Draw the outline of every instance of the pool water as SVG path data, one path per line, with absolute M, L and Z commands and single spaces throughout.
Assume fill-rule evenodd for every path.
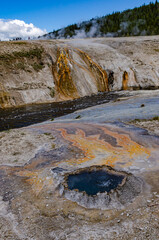
M 73 175 L 73 174 L 68 176 L 67 182 L 68 186 L 68 189 L 72 190 L 77 189 L 81 192 L 84 191 L 89 195 L 95 195 L 98 193 L 109 192 L 113 189 L 115 189 L 118 185 L 122 183 L 122 181 L 124 178 L 124 176 L 120 175 L 116 175 L 106 171 L 102 170 L 95 171 L 95 170 L 90 172 L 86 171 L 82 172 L 78 174 Z

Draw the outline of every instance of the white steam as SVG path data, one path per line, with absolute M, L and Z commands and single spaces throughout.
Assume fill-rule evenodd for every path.
M 79 30 L 77 30 L 75 31 L 75 35 L 72 37 L 76 39 L 77 38 L 89 38 L 96 37 L 94 36 L 100 37 L 101 33 L 100 35 L 99 29 L 99 25 L 98 24 L 94 22 L 89 31 L 87 33 L 84 28 Z
M 142 19 L 138 19 L 137 21 L 132 22 L 128 21 L 124 21 L 120 23 L 119 29 L 115 32 L 106 32 L 102 30 L 102 26 L 106 26 L 105 20 L 106 19 L 102 18 L 100 19 L 94 19 L 80 23 L 76 24 L 76 26 L 71 28 L 71 26 L 46 34 L 40 38 L 43 39 L 66 39 L 64 38 L 71 39 L 91 38 L 96 37 L 111 37 L 130 36 L 140 35 L 142 36 L 147 34 L 147 30 L 140 30 L 140 26 L 146 25 L 146 21 Z M 133 22 L 133 27 L 131 26 L 132 24 Z

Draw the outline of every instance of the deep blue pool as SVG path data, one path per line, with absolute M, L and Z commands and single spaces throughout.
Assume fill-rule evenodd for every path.
M 73 175 L 73 174 L 68 176 L 67 183 L 70 190 L 78 189 L 80 191 L 84 191 L 89 195 L 96 195 L 99 191 L 100 193 L 105 192 L 110 192 L 111 189 L 115 189 L 122 181 L 124 177 L 125 176 L 120 175 L 116 175 L 103 170 L 94 171 L 96 170 L 90 172 L 86 171 L 82 172 L 78 174 Z

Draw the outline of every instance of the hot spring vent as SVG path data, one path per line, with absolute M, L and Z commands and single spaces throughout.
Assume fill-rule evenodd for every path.
M 124 178 L 125 177 L 121 175 L 117 175 L 107 172 L 108 171 L 98 170 L 99 171 L 93 170 L 95 171 L 89 171 L 91 172 L 85 171 L 81 172 L 81 173 L 69 175 L 67 180 L 68 188 L 68 189 L 73 190 L 77 189 L 78 191 L 87 193 L 87 195 L 95 195 L 98 193 L 109 192 L 113 189 L 115 189 L 118 185 L 122 183 L 122 181 Z

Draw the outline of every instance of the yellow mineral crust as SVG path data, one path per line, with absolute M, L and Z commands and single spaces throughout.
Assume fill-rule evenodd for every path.
M 75 98 L 79 97 L 76 87 L 72 79 L 70 66 L 69 65 L 69 51 L 66 49 L 58 49 L 57 52 L 57 60 L 54 66 L 53 67 L 53 77 L 54 75 L 57 91 L 57 92 L 61 97 L 63 99 Z
M 9 94 L 5 89 L 2 84 L 1 82 L 0 85 L 0 107 L 2 108 L 10 106 L 10 95 Z
M 109 91 L 108 80 L 107 74 L 105 70 L 99 65 L 91 59 L 91 58 L 88 54 L 83 51 L 79 49 L 75 48 L 75 50 L 76 50 L 78 54 L 80 54 L 82 58 L 85 62 L 87 64 L 88 68 L 94 77 L 95 78 L 98 90 L 99 91 Z
M 132 140 L 131 140 L 129 136 L 125 134 L 120 134 L 112 132 L 105 128 L 101 129 L 107 134 L 115 138 L 117 142 L 118 146 L 116 147 L 112 146 L 111 143 L 108 142 L 102 139 L 100 139 L 100 134 L 96 135 L 86 136 L 84 131 L 80 129 L 77 129 L 75 134 L 68 134 L 66 130 L 64 129 L 59 129 L 64 139 L 65 139 L 71 142 L 73 146 L 75 146 L 80 149 L 84 153 L 85 157 L 84 158 L 74 159 L 69 160 L 69 164 L 81 164 L 85 162 L 90 161 L 90 165 L 92 160 L 93 161 L 93 165 L 101 165 L 105 164 L 113 167 L 117 164 L 116 163 L 120 164 L 121 167 L 130 166 L 131 166 L 136 159 L 136 158 L 141 157 L 144 159 L 148 159 L 150 156 L 150 150 L 140 145 Z
M 79 94 L 79 87 L 77 83 L 80 79 L 76 79 L 75 68 L 76 65 L 78 70 L 79 68 L 79 73 L 81 70 L 89 74 L 90 78 L 96 86 L 98 92 L 99 91 L 100 92 L 109 91 L 108 80 L 107 74 L 105 70 L 95 62 L 92 60 L 90 56 L 81 50 L 73 47 L 73 51 L 78 55 L 79 61 L 73 57 L 72 53 L 72 49 L 62 47 L 57 49 L 57 59 L 52 69 L 53 76 L 55 80 L 56 92 L 60 99 L 63 100 L 72 99 L 80 97 Z
M 78 153 L 76 157 L 64 155 L 65 156 L 62 160 L 58 159 L 58 154 L 55 162 L 55 158 L 49 160 L 48 164 L 41 164 L 47 162 L 47 158 L 40 156 L 36 158 L 28 164 L 21 168 L 16 167 L 11 170 L 6 171 L 10 174 L 13 174 L 17 176 L 24 177 L 24 181 L 30 185 L 31 185 L 32 190 L 36 196 L 45 188 L 49 188 L 53 186 L 54 182 L 52 176 L 48 177 L 51 168 L 61 166 L 70 167 L 83 167 L 95 165 L 107 165 L 113 167 L 125 168 L 136 165 L 136 160 L 141 159 L 146 162 L 150 158 L 151 154 L 151 149 L 143 146 L 132 140 L 127 133 L 120 133 L 109 130 L 108 127 L 97 125 L 78 124 L 64 124 L 63 128 L 60 128 L 60 124 L 47 124 L 47 130 L 51 131 L 55 131 L 59 139 L 63 140 L 69 145 L 73 152 Z M 44 166 L 39 169 L 37 168 L 40 164 Z M 45 124 L 44 126 L 40 126 L 40 129 L 46 128 Z M 68 132 L 73 128 L 73 134 Z M 80 155 L 78 150 L 74 149 L 74 147 L 80 150 L 81 154 Z
M 128 90 L 128 79 L 129 81 L 128 77 L 128 73 L 125 71 L 124 70 L 123 79 L 122 86 L 123 90 Z
M 45 187 L 50 188 L 48 187 L 53 186 L 53 178 L 48 177 L 44 172 L 43 174 L 43 170 L 39 171 L 33 171 L 35 172 L 31 171 L 24 170 L 22 171 L 16 172 L 16 174 L 17 176 L 26 177 L 26 180 L 24 180 L 32 186 L 32 190 L 35 194 L 37 197 L 38 195 L 42 190 Z

